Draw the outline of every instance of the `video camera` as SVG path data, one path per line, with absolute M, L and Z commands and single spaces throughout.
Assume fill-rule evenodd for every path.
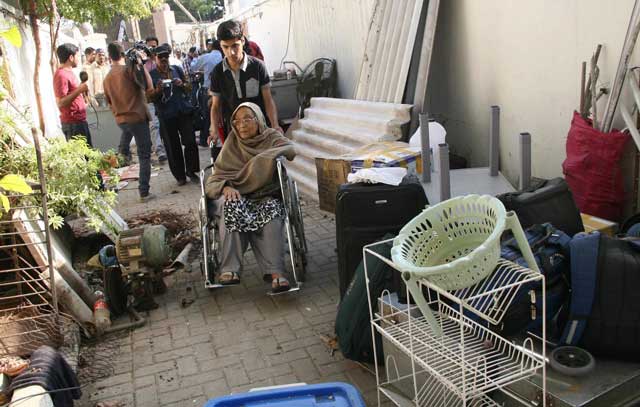
M 134 75 L 134 80 L 142 89 L 146 89 L 146 81 L 143 69 L 144 65 L 153 53 L 153 49 L 148 47 L 142 40 L 126 51 L 125 52 L 126 64 L 128 68 Z
M 143 41 L 138 41 L 133 47 L 128 49 L 125 53 L 125 57 L 127 58 L 127 62 L 132 66 L 139 65 L 143 65 L 150 58 L 153 53 L 153 48 L 148 47 Z

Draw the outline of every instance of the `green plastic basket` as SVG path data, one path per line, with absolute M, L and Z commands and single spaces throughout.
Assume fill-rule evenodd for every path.
M 501 202 L 496 198 L 486 195 L 467 195 L 450 199 L 426 209 L 403 227 L 394 241 L 391 253 L 392 260 L 401 272 L 414 299 L 436 333 L 441 332 L 423 296 L 418 282 L 423 279 L 444 290 L 450 291 L 462 289 L 476 284 L 492 273 L 498 262 L 500 255 L 500 238 L 505 229 L 511 229 L 525 259 L 530 266 L 538 272 L 534 258 L 516 215 L 512 212 L 508 213 Z

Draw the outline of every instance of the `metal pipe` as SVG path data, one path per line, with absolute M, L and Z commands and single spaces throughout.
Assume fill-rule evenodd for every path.
M 440 187 L 440 202 L 445 201 L 451 197 L 450 176 L 449 153 L 448 143 L 439 144 L 439 165 Z
M 53 252 L 51 244 L 51 234 L 49 226 L 47 195 L 47 188 L 42 159 L 37 129 L 33 126 L 31 130 L 33 138 L 40 183 L 42 195 L 41 199 L 43 214 L 43 220 L 46 244 L 47 262 L 50 270 L 54 270 L 53 265 Z M 55 280 L 55 272 L 50 272 L 50 278 L 51 280 L 50 285 L 52 301 L 52 306 L 56 314 L 58 313 L 58 308 L 56 288 L 57 284 Z
M 133 329 L 141 326 L 146 323 L 146 319 L 139 314 L 137 312 L 133 307 L 128 307 L 128 311 L 135 320 L 127 323 L 117 325 L 113 325 L 105 329 L 103 333 L 105 334 L 114 332 L 125 329 Z
M 640 29 L 640 0 L 635 0 L 621 55 L 619 61 L 609 100 L 607 104 L 602 122 L 601 131 L 608 132 L 611 130 L 614 114 L 617 107 L 630 60 Z
M 584 60 L 581 65 L 581 74 L 580 81 L 581 79 L 580 94 L 580 98 L 579 111 L 583 118 L 586 118 L 584 113 L 585 97 L 585 85 L 586 67 L 586 63 Z
M 491 106 L 490 126 L 489 159 L 489 168 L 491 176 L 497 176 L 499 171 L 499 143 L 500 121 L 500 107 L 496 105 Z
M 531 181 L 531 136 L 528 132 L 524 132 L 519 134 L 519 145 L 520 167 L 520 176 L 519 189 L 522 190 L 529 188 Z
M 428 113 L 423 113 L 419 115 L 420 130 L 421 132 L 421 142 L 422 178 L 422 182 L 429 183 L 431 182 L 431 151 L 430 147 L 429 126 Z

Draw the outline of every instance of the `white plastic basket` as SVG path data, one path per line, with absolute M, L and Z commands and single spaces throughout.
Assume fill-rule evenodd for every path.
M 391 252 L 392 260 L 402 270 L 427 279 L 432 283 L 446 290 L 455 290 L 468 287 L 475 284 L 491 273 L 497 264 L 500 253 L 500 238 L 506 226 L 506 211 L 503 205 L 498 199 L 485 195 L 468 195 L 447 200 L 428 208 L 404 226 L 395 240 Z
M 524 233 L 515 213 L 506 211 L 503 204 L 496 198 L 486 195 L 469 195 L 450 199 L 428 208 L 404 226 L 394 241 L 391 253 L 392 260 L 403 273 L 403 277 L 417 304 L 425 317 L 431 324 L 436 334 L 441 333 L 434 317 L 422 294 L 419 281 L 423 279 L 440 288 L 449 291 L 462 289 L 475 285 L 491 274 L 496 266 L 500 257 L 500 237 L 507 228 L 511 230 L 526 261 L 531 269 L 539 271 Z

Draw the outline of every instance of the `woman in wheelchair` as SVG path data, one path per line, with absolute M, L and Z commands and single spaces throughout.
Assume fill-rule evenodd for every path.
M 264 115 L 255 103 L 241 103 L 231 116 L 232 131 L 227 138 L 215 164 L 214 172 L 207 180 L 205 188 L 207 197 L 215 201 L 214 209 L 218 224 L 221 256 L 220 273 L 218 277 L 218 284 L 228 285 L 239 284 L 242 265 L 242 257 L 249 243 L 266 280 L 271 279 L 273 292 L 281 292 L 290 290 L 290 283 L 284 276 L 284 218 L 285 214 L 276 169 L 276 157 L 285 156 L 289 161 L 295 157 L 295 150 L 293 144 L 279 132 L 267 127 Z

